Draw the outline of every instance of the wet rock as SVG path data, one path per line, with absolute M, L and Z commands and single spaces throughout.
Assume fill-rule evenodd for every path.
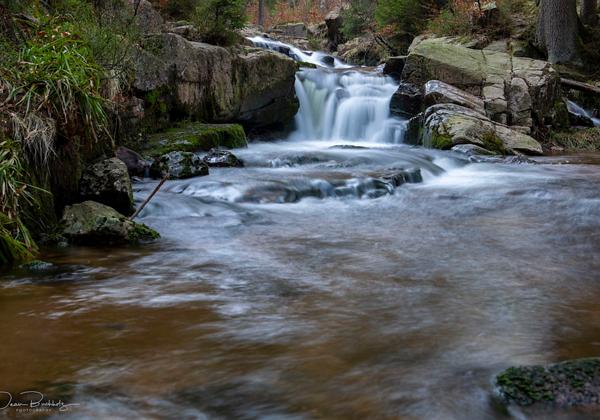
M 153 176 L 163 178 L 168 175 L 172 179 L 184 179 L 199 176 L 205 176 L 209 174 L 209 170 L 208 166 L 200 156 L 193 153 L 176 151 L 163 155 L 154 162 L 151 169 L 151 173 Z
M 228 151 L 216 149 L 211 149 L 207 155 L 203 157 L 203 161 L 210 167 L 243 167 L 244 165 L 243 161 L 239 159 L 232 153 Z
M 522 406 L 530 406 L 534 404 L 550 405 L 559 407 L 580 406 L 589 406 L 600 407 L 600 358 L 589 358 L 568 361 L 544 366 L 534 366 L 512 367 L 499 374 L 496 378 L 496 384 L 499 398 L 506 404 L 514 404 Z
M 38 273 L 45 272 L 52 270 L 55 268 L 54 264 L 44 261 L 39 260 L 35 260 L 21 265 L 20 264 L 19 268 L 32 272 Z
M 426 83 L 424 89 L 424 103 L 426 107 L 437 104 L 454 104 L 469 108 L 485 116 L 484 101 L 477 97 L 448 84 L 437 80 L 431 80 Z
M 421 183 L 423 180 L 422 175 L 420 169 L 416 168 L 410 169 L 399 168 L 399 169 L 394 168 L 385 171 L 385 172 L 373 174 L 373 175 L 382 180 L 389 183 L 396 188 L 406 183 Z
M 327 66 L 332 67 L 335 65 L 335 61 L 333 57 L 331 56 L 324 56 L 321 58 L 321 62 Z
M 396 56 L 394 57 L 390 57 L 386 60 L 385 65 L 383 69 L 383 73 L 392 77 L 399 80 L 401 77 L 407 57 L 405 56 Z
M 451 151 L 463 154 L 469 157 L 474 156 L 489 156 L 496 155 L 496 153 L 490 151 L 482 147 L 472 144 L 462 144 L 451 147 Z
M 94 164 L 86 169 L 83 174 L 80 184 L 80 195 L 86 200 L 94 200 L 112 207 L 122 213 L 128 215 L 134 212 L 133 195 L 131 182 L 126 164 L 118 158 L 110 158 Z
M 141 155 L 134 151 L 125 147 L 121 146 L 116 149 L 115 155 L 118 159 L 124 162 L 130 175 L 133 176 L 143 177 L 146 176 L 148 169 L 149 171 L 150 163 L 141 156 Z
M 498 154 L 543 154 L 542 146 L 534 139 L 527 135 L 491 120 L 476 111 L 454 104 L 439 104 L 430 107 L 424 112 L 422 130 L 420 130 L 420 143 L 427 147 L 442 149 L 449 149 L 460 144 L 473 144 Z
M 123 215 L 110 207 L 93 201 L 88 201 L 66 207 L 61 222 L 64 236 L 68 238 L 70 242 L 79 244 L 102 245 L 114 243 L 134 243 L 158 238 L 159 234 L 145 225 L 136 223 L 128 219 Z
M 193 122 L 184 124 L 170 129 L 164 132 L 153 134 L 148 139 L 141 147 L 143 147 L 142 152 L 146 155 L 157 157 L 174 151 L 189 152 L 206 152 L 214 148 L 224 147 L 225 148 L 240 148 L 247 147 L 246 135 L 242 126 L 238 124 L 206 124 Z
M 396 115 L 406 117 L 411 117 L 417 114 L 422 110 L 423 102 L 423 92 L 417 87 L 413 85 L 405 83 L 401 83 L 398 89 L 391 98 L 390 107 L 391 112 Z
M 457 44 L 450 38 L 434 38 L 418 37 L 411 45 L 403 72 L 403 81 L 420 86 L 431 80 L 439 80 L 483 99 L 487 116 L 495 122 L 514 125 L 527 125 L 531 128 L 534 123 L 541 124 L 550 123 L 559 116 L 556 106 L 560 101 L 560 76 L 550 63 L 519 57 L 513 57 L 505 53 L 488 50 L 475 50 Z
M 296 68 L 295 61 L 276 52 L 252 47 L 240 46 L 234 50 L 197 42 L 192 42 L 175 33 L 163 33 L 146 37 L 134 54 L 135 74 L 133 86 L 138 92 L 146 95 L 147 101 L 155 105 L 200 120 L 222 122 L 238 121 L 252 127 L 267 127 L 275 125 L 284 125 L 292 121 L 299 107 L 294 88 Z

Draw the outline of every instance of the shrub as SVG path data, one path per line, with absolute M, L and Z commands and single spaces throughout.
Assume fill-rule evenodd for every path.
M 422 28 L 424 19 L 426 14 L 426 3 L 419 0 L 380 0 L 376 8 L 375 15 L 377 22 L 381 27 L 389 25 L 392 25 L 405 32 L 410 34 L 417 35 Z
M 354 0 L 350 3 L 350 7 L 342 11 L 343 23 L 341 30 L 346 39 L 350 39 L 358 36 L 370 27 L 373 23 L 376 4 L 370 0 Z
M 433 19 L 429 22 L 428 29 L 433 32 L 439 35 L 449 35 L 456 36 L 454 35 L 464 36 L 472 33 L 474 28 L 472 22 L 470 10 L 468 9 L 457 7 L 459 8 L 446 8 L 441 11 L 438 16 Z
M 36 247 L 28 230 L 21 220 L 20 213 L 22 206 L 26 204 L 31 204 L 31 196 L 29 191 L 32 187 L 23 182 L 24 170 L 20 156 L 20 152 L 18 143 L 6 139 L 0 142 L 0 262 L 0 266 L 31 259 L 36 251 Z
M 10 68 L 3 68 L 2 71 L 6 77 L 5 82 L 8 86 L 8 101 L 12 103 L 13 110 L 12 114 L 17 136 L 16 140 L 21 141 L 26 151 L 39 150 L 44 146 L 49 150 L 48 144 L 31 144 L 40 139 L 34 134 L 39 133 L 40 122 L 49 117 L 56 120 L 60 129 L 66 134 L 81 134 L 82 130 L 93 139 L 97 138 L 98 132 L 106 127 L 106 114 L 103 107 L 104 102 L 99 93 L 100 83 L 104 72 L 94 61 L 91 50 L 82 40 L 80 36 L 71 32 L 75 29 L 72 24 L 51 19 L 38 28 L 36 36 L 26 41 L 19 52 L 17 60 Z M 37 155 L 47 157 L 50 151 Z
M 199 5 L 196 9 L 194 16 L 194 22 L 201 33 L 204 40 L 207 42 L 219 45 L 230 45 L 234 43 L 237 37 L 233 31 L 237 29 L 242 29 L 246 23 L 245 4 L 245 0 L 199 0 Z

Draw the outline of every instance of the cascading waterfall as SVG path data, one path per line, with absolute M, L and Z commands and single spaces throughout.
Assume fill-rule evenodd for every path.
M 364 72 L 357 68 L 353 68 L 337 59 L 320 52 L 307 52 L 281 42 L 262 37 L 249 38 L 256 46 L 281 52 L 299 61 L 315 64 L 319 68 L 313 69 L 302 69 L 296 76 L 295 90 L 301 106 L 296 117 L 296 129 L 291 136 L 291 140 L 313 140 L 360 141 L 390 143 L 402 143 L 407 121 L 391 116 L 389 108 L 392 96 L 399 86 L 392 78 L 373 72 Z
M 407 122 L 391 116 L 389 108 L 391 98 L 398 86 L 391 78 L 372 73 L 368 74 L 355 70 L 336 72 L 318 69 L 304 69 L 297 74 L 296 89 L 300 104 L 300 109 L 296 117 L 296 130 L 292 135 L 293 140 L 343 140 L 398 143 L 402 142 Z

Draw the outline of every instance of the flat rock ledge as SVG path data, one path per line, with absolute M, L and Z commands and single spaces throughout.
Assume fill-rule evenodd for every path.
M 496 378 L 496 383 L 499 399 L 506 404 L 515 404 L 519 406 L 546 405 L 554 407 L 563 408 L 578 406 L 592 407 L 600 409 L 600 358 L 584 358 L 543 366 L 534 366 L 512 367 L 499 374 Z

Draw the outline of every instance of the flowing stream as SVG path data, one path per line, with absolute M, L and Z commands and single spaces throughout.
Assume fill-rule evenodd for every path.
M 396 85 L 390 78 L 341 65 L 300 71 L 295 84 L 301 105 L 292 136 L 277 142 L 257 142 L 235 153 L 245 161 L 246 168 L 213 168 L 210 176 L 169 182 L 142 213 L 140 220 L 161 232 L 162 240 L 146 246 L 46 249 L 43 258 L 56 264 L 52 270 L 36 274 L 18 270 L 4 275 L 0 284 L 0 391 L 13 392 L 34 389 L 80 406 L 55 418 L 215 418 L 270 419 L 355 418 L 466 419 L 507 418 L 492 402 L 494 375 L 511 365 L 545 363 L 600 354 L 600 155 L 537 158 L 537 164 L 512 164 L 502 161 L 473 163 L 462 155 L 402 145 L 405 122 L 390 117 L 387 109 Z M 148 180 L 134 185 L 138 204 L 149 194 L 157 182 Z M 548 418 L 545 412 L 512 410 L 512 415 Z M 572 418 L 573 412 L 552 413 L 553 418 Z

